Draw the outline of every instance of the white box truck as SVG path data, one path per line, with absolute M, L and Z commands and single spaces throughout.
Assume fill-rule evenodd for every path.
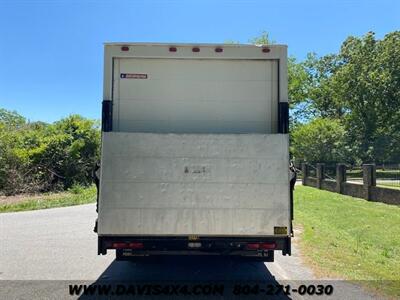
M 261 46 L 228 44 L 175 44 L 107 43 L 105 47 L 104 72 L 104 98 L 102 108 L 102 141 L 99 186 L 97 231 L 98 235 L 98 254 L 106 254 L 108 249 L 116 249 L 117 259 L 165 255 L 221 255 L 244 256 L 257 260 L 273 261 L 275 251 L 279 250 L 285 255 L 290 255 L 293 211 L 289 179 L 288 102 L 287 91 L 287 47 L 280 45 Z

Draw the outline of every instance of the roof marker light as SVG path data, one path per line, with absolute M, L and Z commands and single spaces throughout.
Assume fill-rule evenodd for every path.
M 198 47 L 193 47 L 192 50 L 192 52 L 200 52 L 200 48 Z
M 121 49 L 121 51 L 129 51 L 129 47 L 127 46 L 122 46 Z
M 271 49 L 267 47 L 263 47 L 262 50 L 263 53 L 268 53 L 272 50 Z
M 169 52 L 177 52 L 177 48 L 175 47 L 169 47 Z
M 223 52 L 223 48 L 219 47 L 217 47 L 216 49 L 215 47 L 215 52 L 219 53 Z

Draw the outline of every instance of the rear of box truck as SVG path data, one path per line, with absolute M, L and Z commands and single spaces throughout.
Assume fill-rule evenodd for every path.
M 290 255 L 290 238 L 292 230 L 292 202 L 290 198 L 289 176 L 287 78 L 287 47 L 277 45 L 261 47 L 246 45 L 131 44 L 105 44 L 104 94 L 102 124 L 102 142 L 97 226 L 99 254 L 106 254 L 107 249 L 117 249 L 117 258 L 158 255 L 223 255 L 246 256 L 272 262 L 274 251 L 279 250 Z

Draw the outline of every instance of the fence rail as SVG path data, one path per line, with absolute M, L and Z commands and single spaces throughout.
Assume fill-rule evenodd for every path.
M 347 195 L 359 198 L 363 198 L 370 201 L 375 201 L 390 204 L 400 205 L 400 189 L 392 188 L 381 186 L 377 186 L 377 177 L 376 166 L 373 164 L 364 164 L 361 169 L 359 174 L 363 176 L 359 183 L 349 176 L 349 180 L 347 180 L 348 177 L 346 164 L 337 164 L 334 178 L 327 174 L 324 163 L 317 163 L 315 170 L 315 176 L 310 172 L 313 168 L 312 166 L 306 163 L 302 163 L 302 181 L 303 185 L 308 186 L 316 187 L 316 188 Z
M 376 182 L 377 186 L 396 188 L 400 188 L 400 164 L 386 164 L 384 165 L 376 165 Z M 349 182 L 363 182 L 363 176 L 362 167 L 358 167 L 350 166 L 352 167 L 347 169 L 347 178 Z

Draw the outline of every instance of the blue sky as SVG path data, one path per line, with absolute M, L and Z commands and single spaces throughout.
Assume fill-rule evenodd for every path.
M 51 0 L 0 0 L 0 107 L 17 111 L 33 121 L 40 120 L 50 122 L 76 112 L 90 118 L 99 118 L 102 92 L 103 42 L 109 41 L 164 42 L 213 42 L 220 43 L 227 40 L 233 40 L 245 43 L 251 38 L 266 30 L 275 42 L 289 45 L 289 53 L 301 60 L 311 51 L 322 55 L 333 52 L 337 52 L 343 40 L 350 35 L 360 36 L 371 30 L 380 38 L 389 32 L 400 29 L 400 1 L 345 0 L 331 1 L 312 0 L 294 1 L 233 1 L 173 1 Z

